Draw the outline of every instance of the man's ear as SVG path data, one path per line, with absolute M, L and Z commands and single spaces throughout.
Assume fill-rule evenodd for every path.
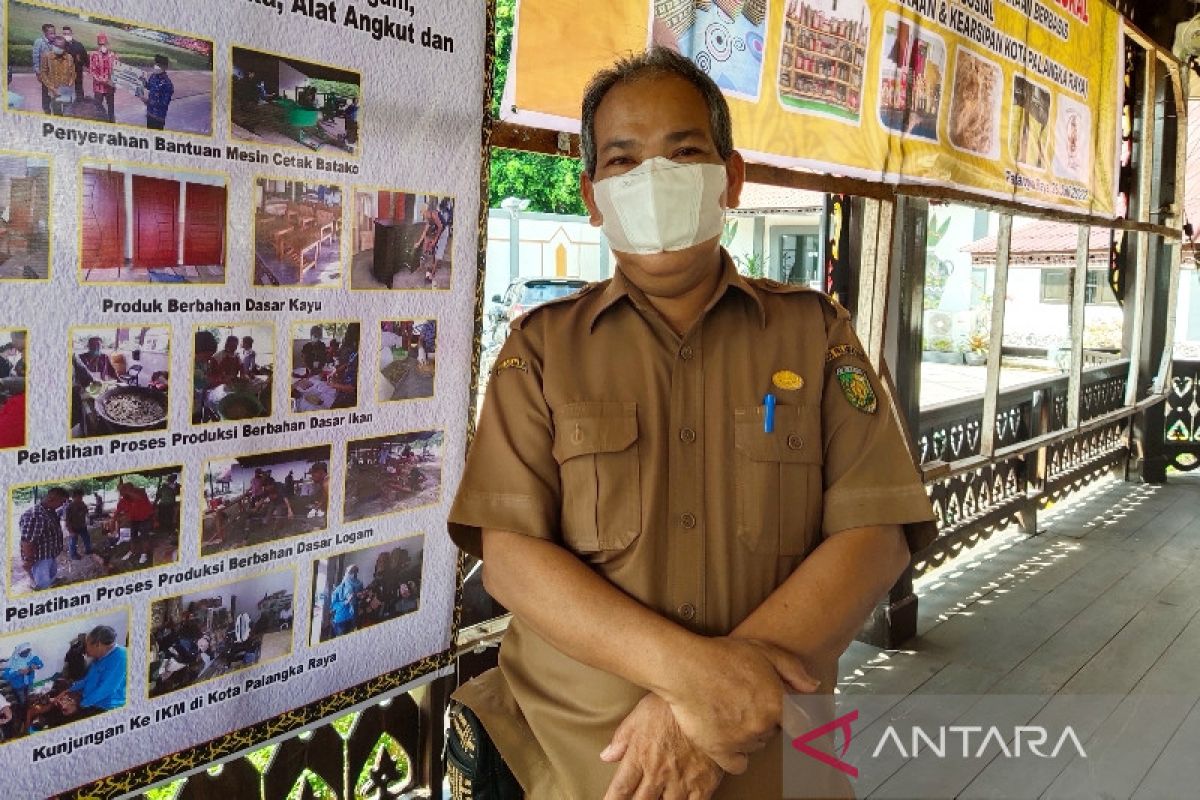
M 589 176 L 586 171 L 581 173 L 580 182 L 580 194 L 587 209 L 590 217 L 589 221 L 592 226 L 599 227 L 603 224 L 603 216 L 599 210 L 595 200 L 595 190 L 593 181 Z
M 741 191 L 745 183 L 746 166 L 743 158 L 738 151 L 734 150 L 726 161 L 727 184 L 726 197 L 726 208 L 739 208 Z

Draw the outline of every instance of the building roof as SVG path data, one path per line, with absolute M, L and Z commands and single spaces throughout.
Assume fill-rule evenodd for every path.
M 1018 226 L 1014 225 L 1011 236 L 1010 255 L 1047 253 L 1051 254 L 1074 253 L 1078 243 L 1078 227 L 1074 224 L 1043 220 L 1033 220 Z M 962 251 L 975 255 L 994 255 L 997 250 L 997 235 L 991 235 L 965 246 Z M 1089 250 L 1106 250 L 1111 242 L 1109 229 L 1093 226 L 1090 230 Z
M 811 212 L 823 209 L 825 194 L 818 192 L 762 184 L 746 183 L 743 188 L 739 208 L 729 211 L 736 214 L 779 212 Z

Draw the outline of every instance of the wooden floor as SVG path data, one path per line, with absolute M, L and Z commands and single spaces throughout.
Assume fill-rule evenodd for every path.
M 1072 725 L 1085 744 L 1088 759 L 1027 760 L 957 763 L 931 777 L 928 767 L 899 759 L 863 771 L 855 787 L 859 797 L 1008 797 L 1200 798 L 1200 591 L 1200 474 L 1176 476 L 1162 487 L 1111 481 L 1095 484 L 1040 516 L 1038 537 L 998 533 L 978 551 L 921 579 L 919 636 L 900 651 L 884 651 L 856 642 L 842 659 L 840 690 L 848 694 L 949 696 L 943 702 L 954 704 L 956 696 L 987 694 L 1009 725 L 1045 718 L 1049 705 L 1012 696 L 1063 695 L 1095 695 L 1096 707 L 1086 725 Z

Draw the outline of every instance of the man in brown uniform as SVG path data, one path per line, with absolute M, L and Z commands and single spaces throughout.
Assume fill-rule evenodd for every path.
M 932 511 L 889 406 L 844 310 L 818 292 L 740 276 L 719 243 L 723 207 L 737 207 L 745 166 L 732 144 L 727 105 L 713 82 L 683 57 L 657 48 L 621 62 L 592 79 L 583 107 L 584 196 L 595 224 L 602 224 L 618 258 L 616 276 L 518 318 L 495 365 L 478 431 L 450 518 L 450 535 L 461 548 L 484 559 L 484 585 L 514 615 L 500 649 L 500 666 L 459 688 L 451 736 L 461 738 L 466 719 L 478 720 L 495 748 L 529 798 L 762 800 L 781 797 L 782 709 L 785 692 L 833 692 L 839 657 L 877 601 L 932 535 Z

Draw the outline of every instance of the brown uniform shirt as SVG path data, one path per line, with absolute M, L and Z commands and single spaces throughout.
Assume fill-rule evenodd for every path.
M 475 440 L 450 518 L 449 533 L 461 549 L 481 557 L 481 528 L 493 528 L 545 539 L 567 548 L 612 583 L 650 608 L 701 635 L 726 635 L 757 608 L 824 539 L 848 528 L 903 523 L 914 551 L 932 539 L 932 509 L 894 418 L 843 309 L 808 288 L 742 278 L 724 254 L 723 281 L 701 318 L 683 338 L 674 333 L 622 273 L 518 319 L 496 362 Z M 531 799 L 598 800 L 616 771 L 598 755 L 646 690 L 561 654 L 515 616 L 500 646 L 499 667 L 462 686 L 454 696 L 476 712 Z M 721 800 L 779 797 L 781 752 L 778 734 L 741 776 L 726 776 L 715 797 Z M 773 433 L 764 432 L 763 403 L 767 392 L 777 397 Z M 816 675 L 831 690 L 837 675 Z

